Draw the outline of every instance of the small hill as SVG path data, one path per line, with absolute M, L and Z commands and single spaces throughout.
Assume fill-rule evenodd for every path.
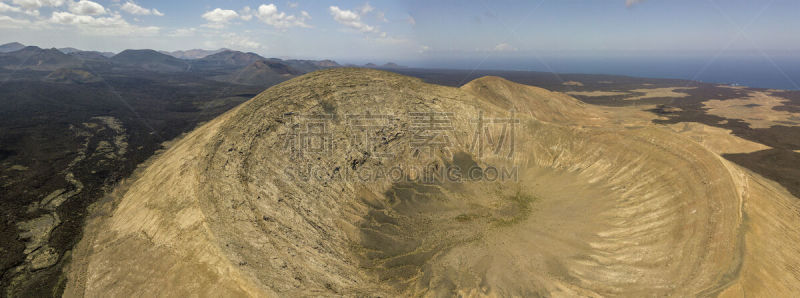
M 292 78 L 295 76 L 302 74 L 302 72 L 294 69 L 286 64 L 278 62 L 265 60 L 258 60 L 243 68 L 229 75 L 226 75 L 219 78 L 224 81 L 243 85 L 266 86 L 275 84 Z
M 102 79 L 89 71 L 90 70 L 82 69 L 63 68 L 52 72 L 44 78 L 45 81 L 61 83 L 68 83 L 77 84 L 98 82 L 102 81 Z
M 340 67 L 338 63 L 332 60 L 305 60 L 293 59 L 285 60 L 273 58 L 269 60 L 286 64 L 299 71 L 306 73 L 322 69 Z
M 5 53 L 17 51 L 22 49 L 26 47 L 22 44 L 17 42 L 11 42 L 13 43 L 9 43 L 1 45 L 0 46 L 0 53 Z
M 81 60 L 63 53 L 56 49 L 43 49 L 34 46 L 30 46 L 14 52 L 0 54 L 0 67 L 8 69 L 22 69 L 46 71 L 53 71 L 60 68 L 78 67 L 83 64 Z
M 389 69 L 406 68 L 408 67 L 397 64 L 393 62 L 389 62 L 381 66 L 381 68 Z
M 563 93 L 549 91 L 545 89 L 512 82 L 499 77 L 489 76 L 476 79 L 462 86 L 461 89 L 497 106 L 507 110 L 528 111 L 539 120 L 550 122 L 562 122 L 571 119 L 589 119 L 597 116 L 587 112 L 586 105 L 580 101 Z
M 137 68 L 150 71 L 161 72 L 180 72 L 185 71 L 189 68 L 189 64 L 185 61 L 153 50 L 126 50 L 110 58 L 115 65 L 127 67 Z
M 68 55 L 75 57 L 83 61 L 84 66 L 88 69 L 96 71 L 101 70 L 109 70 L 112 66 L 111 59 L 102 53 L 94 51 L 77 51 L 69 54 Z

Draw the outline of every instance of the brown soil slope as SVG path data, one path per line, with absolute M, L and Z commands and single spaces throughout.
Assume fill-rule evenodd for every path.
M 89 223 L 84 239 L 75 251 L 66 296 L 179 296 L 196 294 L 212 296 L 363 295 L 570 296 L 789 296 L 800 291 L 800 215 L 798 201 L 775 183 L 730 163 L 702 145 L 668 127 L 658 126 L 635 112 L 586 105 L 568 96 L 489 77 L 455 88 L 426 84 L 416 79 L 375 70 L 335 69 L 307 74 L 270 89 L 186 136 L 147 167 L 120 199 Z M 404 170 L 405 179 L 377 179 L 380 169 L 449 168 L 478 168 L 475 179 L 439 179 L 430 184 Z M 429 151 L 418 149 L 420 136 L 444 125 L 447 139 Z M 300 148 L 287 145 L 297 130 L 311 134 L 326 133 L 315 152 L 314 141 L 300 141 Z M 376 142 L 362 142 L 364 119 L 386 121 L 365 134 Z M 518 118 L 515 128 L 503 131 L 498 123 Z M 491 169 L 507 170 L 511 179 L 496 179 Z M 306 131 L 301 118 L 322 124 Z M 492 123 L 486 130 L 476 129 L 476 123 Z M 308 177 L 300 174 L 304 168 L 312 168 Z M 420 126 L 419 116 L 429 120 Z

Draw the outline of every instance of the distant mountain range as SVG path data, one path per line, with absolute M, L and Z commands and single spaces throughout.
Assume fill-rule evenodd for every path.
M 266 58 L 254 53 L 222 49 L 213 51 L 195 50 L 168 52 L 145 49 L 123 51 L 117 54 L 82 50 L 74 48 L 44 49 L 34 46 L 25 46 L 19 43 L 10 43 L 0 46 L 0 69 L 15 70 L 26 70 L 51 73 L 41 75 L 41 79 L 51 82 L 68 83 L 90 83 L 99 81 L 98 73 L 114 73 L 147 72 L 167 74 L 172 73 L 187 73 L 213 80 L 243 85 L 262 86 L 269 86 L 308 72 L 326 68 L 342 66 L 333 60 L 309 60 Z
M 0 65 L 4 68 L 17 70 L 24 69 L 42 71 L 51 71 L 62 68 L 78 67 L 82 65 L 82 60 L 72 56 L 63 53 L 56 49 L 43 49 L 33 46 L 29 46 L 13 52 L 3 53 L 0 57 Z
M 269 86 L 308 72 L 326 68 L 342 67 L 334 60 L 310 60 L 267 58 L 251 52 L 244 52 L 227 49 L 211 50 L 198 49 L 168 52 L 145 49 L 123 51 L 117 54 L 107 52 L 87 51 L 69 47 L 54 49 L 44 49 L 33 46 L 25 46 L 16 42 L 0 46 L 0 68 L 12 70 L 27 70 L 52 72 L 43 76 L 42 80 L 64 83 L 90 83 L 99 81 L 98 72 L 124 73 L 134 71 L 140 72 L 171 73 L 186 72 L 213 80 L 243 85 L 262 86 Z M 369 63 L 361 67 L 388 69 L 406 68 L 391 62 L 383 65 Z M 357 65 L 346 65 L 356 67 Z
M 139 70 L 170 73 L 188 71 L 204 73 L 215 79 L 233 79 L 239 83 L 252 84 L 272 83 L 276 77 L 293 76 L 326 68 L 343 67 L 334 60 L 311 60 L 266 58 L 254 53 L 237 51 L 223 48 L 216 50 L 195 49 L 182 51 L 159 51 L 146 49 L 138 50 L 126 50 L 117 54 L 110 52 L 87 51 L 71 47 L 43 49 L 34 46 L 29 47 L 17 42 L 0 45 L 0 68 L 11 69 L 23 69 L 43 71 L 52 71 L 63 67 L 72 68 L 79 67 L 97 68 L 114 67 L 118 69 Z M 371 63 L 363 65 L 346 64 L 347 67 L 362 67 L 382 69 L 399 69 L 408 67 L 390 62 L 382 65 Z M 261 61 L 267 61 L 268 63 L 253 64 Z

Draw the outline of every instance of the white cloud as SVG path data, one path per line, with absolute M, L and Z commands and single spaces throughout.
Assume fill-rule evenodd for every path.
M 362 6 L 357 9 L 356 11 L 360 16 L 364 17 L 371 13 L 374 13 L 375 18 L 380 21 L 383 22 L 389 22 L 389 21 L 385 16 L 385 12 L 381 11 L 377 11 L 374 7 L 369 4 L 369 2 L 365 2 Z
M 361 7 L 359 9 L 361 15 L 364 15 L 373 11 L 374 10 L 374 6 L 373 8 L 368 2 Z
M 228 23 L 233 20 L 239 17 L 238 13 L 232 10 L 226 10 L 218 8 L 207 12 L 202 15 L 202 19 L 203 18 L 211 23 L 207 26 L 214 28 L 219 28 L 223 27 Z
M 249 50 L 255 50 L 263 48 L 261 44 L 246 37 L 236 35 L 228 37 L 225 41 L 226 45 L 231 48 L 235 48 Z
M 298 7 L 298 3 L 296 2 L 288 2 L 288 7 L 291 8 L 296 8 Z
M 21 7 L 28 10 L 33 10 L 38 9 L 42 7 L 59 7 L 65 4 L 64 0 L 12 0 L 12 3 Z
M 383 12 L 376 12 L 376 15 L 377 19 L 383 22 L 387 22 L 388 24 L 389 20 L 385 17 L 385 13 Z
M 374 41 L 378 43 L 392 45 L 409 45 L 414 42 L 413 41 L 409 39 L 405 38 L 389 37 L 386 33 L 381 33 L 378 38 L 371 39 Z
M 21 12 L 21 9 L 18 7 L 9 5 L 5 3 L 1 2 L 0 3 L 0 12 Z
M 291 27 L 299 27 L 308 28 L 312 27 L 306 23 L 306 19 L 311 17 L 306 13 L 300 16 L 302 17 L 297 17 L 294 15 L 288 15 L 284 12 L 279 12 L 277 8 L 273 3 L 268 5 L 260 5 L 255 15 L 258 19 L 267 24 L 279 29 L 285 29 Z
M 211 40 L 204 42 L 204 46 L 208 48 L 227 48 L 239 50 L 256 51 L 268 48 L 253 40 L 248 37 L 239 35 L 234 33 L 227 33 L 220 36 L 214 36 Z
M 350 10 L 343 10 L 336 6 L 330 6 L 329 10 L 335 21 L 346 26 L 360 31 L 366 33 L 381 33 L 377 28 L 366 24 L 361 21 L 360 15 Z
M 95 22 L 96 18 L 89 16 L 85 16 L 77 15 L 67 12 L 53 12 L 51 18 L 51 22 L 55 23 L 64 24 L 89 24 Z
M 27 20 L 23 19 L 18 19 L 7 16 L 4 16 L 0 15 L 0 28 L 8 28 L 12 29 L 25 28 L 30 28 L 31 24 L 31 22 Z
M 217 8 L 202 15 L 209 23 L 205 27 L 218 28 L 222 28 L 230 22 L 239 18 L 245 21 L 250 21 L 254 16 L 264 23 L 279 29 L 286 29 L 292 27 L 301 27 L 308 28 L 312 27 L 305 22 L 312 17 L 306 11 L 302 11 L 300 16 L 293 15 L 289 15 L 284 12 L 280 12 L 274 4 L 260 5 L 257 9 L 253 10 L 248 6 L 243 7 L 239 12 Z
M 640 3 L 644 2 L 646 0 L 626 0 L 626 5 L 627 7 L 631 7 Z
M 68 12 L 54 12 L 48 22 L 55 24 L 59 24 L 73 26 L 87 34 L 93 35 L 116 36 L 128 36 L 132 35 L 141 36 L 151 36 L 159 33 L 160 28 L 153 26 L 149 26 L 145 27 L 133 25 L 129 23 L 118 14 L 107 17 L 96 17 L 88 15 L 79 15 Z
M 30 20 L 26 19 L 19 19 L 9 16 L 4 15 L 0 15 L 0 28 L 29 28 L 33 24 Z M 30 16 L 39 17 L 39 11 L 36 9 L 24 9 L 23 7 L 10 5 L 4 2 L 0 2 L 0 13 L 23 13 Z
M 162 16 L 165 15 L 156 9 L 148 9 L 140 6 L 132 1 L 127 1 L 121 8 L 122 10 L 131 14 L 138 15 L 151 15 Z
M 245 6 L 242 10 L 238 11 L 240 16 L 243 20 L 248 21 L 252 19 L 253 15 L 252 9 L 249 6 Z
M 24 9 L 21 7 L 5 4 L 7 3 L 1 2 L 0 3 L 0 13 L 10 12 L 13 13 L 23 13 L 30 16 L 38 17 L 40 14 L 38 9 Z
M 420 53 L 424 53 L 430 51 L 430 47 L 426 45 L 421 45 L 418 52 Z
M 82 15 L 101 15 L 107 13 L 104 7 L 98 3 L 86 0 L 81 0 L 77 2 L 70 2 L 69 7 L 69 11 L 75 14 Z
M 507 43 L 501 43 L 497 45 L 491 50 L 495 51 L 500 52 L 508 52 L 517 51 L 518 49 L 514 47 Z
M 194 36 L 196 33 L 196 28 L 179 28 L 167 34 L 167 36 L 174 37 L 185 37 Z

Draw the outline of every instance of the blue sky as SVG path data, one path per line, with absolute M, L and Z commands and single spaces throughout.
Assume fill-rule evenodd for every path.
M 695 53 L 731 53 L 765 51 L 773 55 L 796 55 L 800 49 L 800 1 L 792 0 L 757 1 L 751 0 L 656 0 L 642 1 L 628 0 L 426 1 L 249 1 L 227 0 L 220 1 L 86 0 L 0 0 L 0 43 L 15 41 L 45 47 L 69 47 L 117 52 L 129 48 L 149 48 L 161 50 L 173 50 L 197 48 L 213 49 L 223 47 L 255 52 L 270 57 L 329 58 L 341 61 L 408 62 L 442 59 L 494 59 L 562 55 L 679 55 Z

